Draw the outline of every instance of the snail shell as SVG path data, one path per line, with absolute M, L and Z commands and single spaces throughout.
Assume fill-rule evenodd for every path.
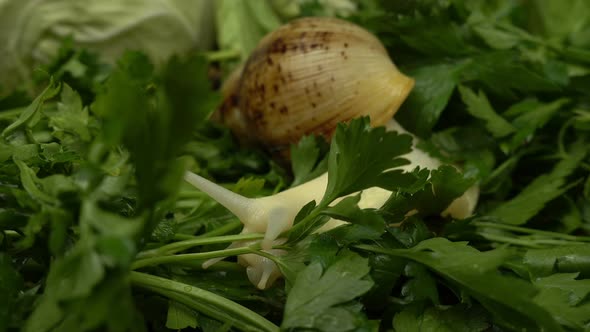
M 242 69 L 225 87 L 226 99 L 216 115 L 217 119 L 232 129 L 235 135 L 243 140 L 257 143 L 274 152 L 285 153 L 290 144 L 298 142 L 302 136 L 313 134 L 330 138 L 339 122 L 345 122 L 357 117 L 369 115 L 373 126 L 385 124 L 398 109 L 414 85 L 414 80 L 400 73 L 377 38 L 361 27 L 339 19 L 314 17 L 295 20 L 281 27 L 263 38 Z

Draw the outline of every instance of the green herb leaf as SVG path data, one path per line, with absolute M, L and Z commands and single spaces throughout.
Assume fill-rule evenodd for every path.
M 407 214 L 411 211 L 415 210 L 420 216 L 437 215 L 444 211 L 454 199 L 462 195 L 467 189 L 473 185 L 474 179 L 467 175 L 460 173 L 455 167 L 444 165 L 435 170 L 431 171 L 431 176 L 427 183 L 419 190 L 414 193 L 406 193 L 399 191 L 392 195 L 382 208 L 386 216 L 393 222 L 400 222 L 405 219 Z
M 505 112 L 505 116 L 517 116 L 513 121 L 513 125 L 517 128 L 517 132 L 512 139 L 512 143 L 507 146 L 511 149 L 518 147 L 529 140 L 534 133 L 545 125 L 557 112 L 561 107 L 569 102 L 567 99 L 559 99 L 555 101 L 547 104 L 538 102 L 534 100 L 526 100 L 513 106 Z
M 168 312 L 167 314 L 166 327 L 170 329 L 179 330 L 184 329 L 189 327 L 194 328 L 198 327 L 196 312 L 185 305 L 174 301 L 169 301 Z
M 501 275 L 497 270 L 499 266 L 508 260 L 511 255 L 509 251 L 500 249 L 484 252 L 480 252 L 464 243 L 454 243 L 442 238 L 433 238 L 422 242 L 410 249 L 383 249 L 376 247 L 361 245 L 356 247 L 367 250 L 407 258 L 423 264 L 448 281 L 459 286 L 471 296 L 478 300 L 484 307 L 492 313 L 496 320 L 513 329 L 524 328 L 543 328 L 554 331 L 562 331 L 560 326 L 553 317 L 543 308 L 532 302 L 532 298 L 536 293 L 535 288 L 531 285 L 515 278 Z M 516 293 L 514 289 L 520 290 Z
M 401 135 L 394 132 L 386 132 L 384 127 L 372 128 L 367 117 L 351 121 L 348 125 L 339 124 L 332 142 L 329 155 L 328 167 L 329 173 L 326 191 L 320 205 L 331 202 L 337 198 L 371 187 L 379 187 L 390 190 L 406 187 L 412 184 L 415 179 L 412 174 L 405 174 L 395 168 L 408 163 L 401 156 L 411 151 L 411 137 L 407 135 Z
M 238 2 L 230 0 L 223 0 L 216 6 L 217 28 L 217 38 L 222 49 L 228 49 L 236 51 L 243 61 L 246 59 L 262 37 L 269 32 L 277 28 L 281 24 L 270 3 L 266 1 L 246 2 Z
M 341 255 L 339 259 L 324 271 L 320 263 L 313 263 L 300 272 L 287 298 L 283 322 L 281 328 L 287 329 L 294 328 L 319 328 L 327 321 L 333 321 L 333 327 L 340 331 L 348 331 L 355 328 L 356 319 L 348 309 L 342 305 L 354 299 L 367 292 L 372 287 L 373 282 L 366 279 L 370 269 L 367 260 L 355 254 L 348 252 Z
M 436 305 L 440 304 L 436 282 L 434 278 L 423 265 L 417 264 L 413 262 L 409 262 L 405 267 L 403 274 L 411 279 L 402 286 L 401 294 L 408 303 L 423 301 L 428 301 Z
M 49 124 L 54 130 L 54 135 L 63 140 L 66 134 L 73 134 L 83 141 L 89 141 L 91 137 L 89 131 L 89 119 L 88 110 L 83 107 L 81 97 L 66 84 L 63 84 L 60 101 L 57 106 L 57 112 L 56 112 L 50 116 Z
M 536 279 L 534 283 L 540 290 L 539 294 L 535 295 L 534 302 L 550 311 L 559 323 L 570 328 L 577 330 L 582 330 L 587 326 L 590 321 L 590 301 L 587 300 L 590 293 L 590 279 L 576 280 L 577 273 L 571 273 L 569 274 L 554 274 L 550 276 Z
M 516 46 L 521 40 L 520 36 L 514 33 L 506 31 L 496 26 L 492 23 L 488 22 L 483 22 L 473 26 L 473 30 L 491 47 L 499 50 L 503 50 L 510 49 Z
M 294 179 L 290 187 L 294 187 L 313 179 L 327 171 L 327 165 L 328 159 L 324 155 L 328 147 L 322 137 L 308 136 L 304 136 L 297 144 L 292 146 L 290 152 L 292 166 Z
M 530 249 L 524 254 L 523 263 L 528 269 L 530 273 L 533 277 L 545 277 L 555 273 L 570 273 L 577 272 L 587 278 L 590 277 L 590 260 L 587 258 L 590 257 L 590 245 L 572 245 L 570 246 L 558 247 L 547 249 Z
M 360 195 L 356 195 L 351 197 L 346 197 L 337 204 L 322 211 L 322 213 L 336 219 L 352 223 L 352 225 L 347 225 L 342 228 L 331 231 L 337 233 L 336 237 L 342 243 L 348 243 L 357 241 L 361 239 L 378 239 L 385 229 L 385 222 L 382 217 L 378 214 L 376 210 L 370 209 L 360 209 L 357 205 L 360 199 Z
M 15 164 L 19 167 L 22 184 L 25 190 L 34 198 L 46 204 L 56 205 L 58 201 L 55 197 L 45 192 L 38 187 L 40 181 L 33 170 L 27 166 L 24 162 L 19 160 L 14 160 Z
M 3 301 L 0 301 L 0 331 L 7 331 L 12 318 L 11 316 L 17 302 L 19 293 L 24 286 L 22 276 L 14 268 L 10 260 L 10 256 L 4 253 L 0 253 L 0 291 L 4 297 Z
M 37 117 L 43 106 L 46 101 L 54 97 L 59 93 L 61 85 L 60 86 L 59 82 L 51 81 L 45 89 L 21 114 L 17 120 L 7 127 L 2 131 L 2 136 L 5 137 L 10 133 L 20 127 L 28 124 L 32 121 Z
M 498 218 L 503 222 L 515 225 L 520 225 L 525 223 L 534 216 L 549 202 L 562 194 L 567 189 L 566 184 L 566 179 L 576 168 L 586 155 L 586 150 L 583 142 L 577 142 L 573 147 L 568 157 L 559 162 L 550 173 L 544 174 L 538 177 L 525 188 L 514 198 L 505 202 L 493 210 L 490 215 Z
M 412 133 L 421 136 L 429 136 L 432 129 L 436 124 L 449 101 L 459 80 L 460 67 L 446 64 L 437 64 L 439 65 L 424 66 L 407 73 L 416 80 L 415 88 L 409 96 L 407 101 L 403 105 L 396 117 L 401 124 Z
M 468 332 L 485 331 L 490 328 L 489 318 L 481 307 L 471 307 L 461 305 L 440 308 L 432 307 L 422 308 L 418 306 L 411 307 L 395 315 L 393 325 L 396 331 L 418 332 L 423 331 L 458 332 Z
M 491 52 L 471 58 L 461 72 L 463 82 L 480 82 L 493 93 L 505 98 L 514 98 L 517 92 L 548 92 L 557 91 L 561 88 L 557 83 L 546 77 L 542 71 L 530 64 L 518 59 L 518 54 L 512 51 L 500 51 L 496 52 Z
M 516 130 L 510 123 L 495 112 L 484 93 L 481 91 L 477 94 L 469 88 L 463 86 L 459 86 L 459 91 L 464 102 L 467 106 L 467 111 L 475 117 L 484 121 L 486 125 L 486 129 L 495 137 L 500 138 L 510 134 Z

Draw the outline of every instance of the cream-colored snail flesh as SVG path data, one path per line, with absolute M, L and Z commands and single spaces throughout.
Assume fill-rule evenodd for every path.
M 231 128 L 234 134 L 243 141 L 261 145 L 269 151 L 285 158 L 289 146 L 305 135 L 323 135 L 329 139 L 335 130 L 337 123 L 368 115 L 373 126 L 385 125 L 387 129 L 407 133 L 392 117 L 406 98 L 414 84 L 414 80 L 399 72 L 379 40 L 369 32 L 353 24 L 333 18 L 307 18 L 294 21 L 281 27 L 264 38 L 239 73 L 233 75 L 224 88 L 226 100 L 214 118 Z M 242 233 L 265 233 L 261 248 L 274 255 L 281 255 L 282 251 L 271 248 L 281 242 L 280 235 L 292 227 L 295 216 L 304 205 L 311 201 L 320 202 L 326 189 L 328 175 L 324 174 L 311 181 L 271 196 L 252 199 L 243 197 L 188 171 L 184 179 L 208 194 L 238 217 L 244 225 Z M 268 258 L 253 254 L 238 256 L 238 262 L 246 266 L 249 279 L 260 289 L 267 288 L 281 274 L 276 265 Z M 463 219 L 472 214 L 478 198 L 478 187 L 473 187 L 454 201 L 442 214 Z M 434 170 L 441 165 L 440 161 L 415 148 L 417 140 L 414 136 L 414 149 L 403 157 L 411 162 L 401 168 L 409 171 L 417 166 Z M 379 188 L 371 188 L 361 192 L 360 208 L 380 208 L 392 192 Z M 319 230 L 325 231 L 343 224 L 340 220 L 331 220 Z M 248 245 L 248 243 L 234 243 L 232 247 Z M 218 260 L 205 262 L 205 268 Z

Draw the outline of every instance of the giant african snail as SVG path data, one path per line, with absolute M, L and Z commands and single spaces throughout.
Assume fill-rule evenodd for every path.
M 285 154 L 289 146 L 305 135 L 315 134 L 330 138 L 339 122 L 345 122 L 357 117 L 369 115 L 373 126 L 385 125 L 387 129 L 407 133 L 392 117 L 413 88 L 414 80 L 402 74 L 392 62 L 383 46 L 376 37 L 359 26 L 339 19 L 314 17 L 292 21 L 263 38 L 242 69 L 229 80 L 224 90 L 226 100 L 215 117 L 231 129 L 241 140 L 258 144 L 272 152 Z M 313 200 L 320 202 L 327 184 L 327 174 L 272 196 L 252 199 L 242 197 L 195 174 L 188 172 L 185 177 L 187 181 L 208 194 L 238 217 L 244 225 L 242 233 L 260 232 L 265 234 L 261 247 L 273 254 L 283 253 L 271 248 L 281 233 L 290 228 L 297 213 L 305 204 Z M 267 258 L 253 254 L 239 256 L 239 262 L 246 266 L 250 280 L 261 289 L 267 287 L 281 274 L 275 264 Z M 454 201 L 442 214 L 463 219 L 472 214 L 478 198 L 478 188 L 474 186 Z M 441 165 L 440 161 L 415 148 L 415 142 L 413 151 L 403 156 L 411 164 L 403 166 L 404 171 L 418 167 L 434 169 Z M 371 188 L 361 193 L 360 208 L 380 208 L 391 193 L 381 188 Z M 341 224 L 339 220 L 332 220 L 321 229 L 326 230 Z

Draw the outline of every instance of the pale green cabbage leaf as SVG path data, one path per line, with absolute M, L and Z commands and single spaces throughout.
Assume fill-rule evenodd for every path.
M 95 51 L 100 55 L 102 60 L 113 61 L 126 50 L 142 50 L 156 63 L 163 61 L 175 54 L 197 49 L 209 49 L 215 40 L 214 23 L 214 0 L 112 0 L 89 1 L 69 0 L 0 0 L 0 85 L 5 90 L 12 90 L 30 79 L 31 73 L 38 65 L 46 63 L 54 57 L 65 38 L 71 37 L 75 46 Z

